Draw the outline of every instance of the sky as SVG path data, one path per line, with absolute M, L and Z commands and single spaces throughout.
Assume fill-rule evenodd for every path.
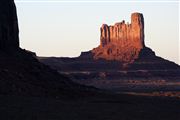
M 145 21 L 145 42 L 146 46 L 150 47 L 157 55 L 180 64 L 179 54 L 180 52 L 179 45 L 180 45 L 179 38 L 179 2 L 170 2 L 167 0 L 159 0 L 159 3 L 155 0 L 143 0 L 147 2 L 129 2 L 130 0 L 123 2 L 116 2 L 117 0 L 113 2 L 106 0 L 101 0 L 93 2 L 89 2 L 86 0 L 86 2 L 80 2 L 75 0 L 71 0 L 71 2 L 62 2 L 59 0 L 54 1 L 46 0 L 16 0 L 16 4 L 17 8 L 19 23 L 20 35 L 20 44 L 21 48 L 33 51 L 39 56 L 46 56 L 69 57 L 75 57 L 79 56 L 82 51 L 87 51 L 98 46 L 100 42 L 100 29 L 101 25 L 105 23 L 109 25 L 112 25 L 123 20 L 130 22 L 131 13 L 135 12 L 139 12 L 143 13 Z

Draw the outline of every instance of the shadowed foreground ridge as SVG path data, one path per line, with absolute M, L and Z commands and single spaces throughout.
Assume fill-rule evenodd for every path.
M 12 95 L 35 96 L 46 96 L 51 97 L 74 96 L 83 94 L 86 95 L 81 91 L 91 91 L 91 89 L 75 83 L 73 82 L 68 78 L 63 75 L 61 75 L 56 71 L 51 69 L 47 66 L 39 62 L 36 58 L 36 54 L 29 51 L 23 50 L 19 47 L 19 33 L 17 16 L 16 9 L 15 5 L 13 0 L 1 0 L 0 3 L 0 94 L 7 95 Z

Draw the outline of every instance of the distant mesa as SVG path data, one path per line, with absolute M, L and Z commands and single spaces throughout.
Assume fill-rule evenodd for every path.
M 86 52 L 82 52 L 80 56 L 75 58 L 49 57 L 39 57 L 39 60 L 57 70 L 61 73 L 69 76 L 72 80 L 77 82 L 81 84 L 87 85 L 94 86 L 101 89 L 105 89 L 117 91 L 125 91 L 138 90 L 136 91 L 143 90 L 143 91 L 150 90 L 174 90 L 177 88 L 172 86 L 168 87 L 158 83 L 158 80 L 163 81 L 179 81 L 180 77 L 180 66 L 170 61 L 164 59 L 155 55 L 155 52 L 150 49 L 151 48 L 146 47 L 144 39 L 145 38 L 144 31 L 144 21 L 143 14 L 139 13 L 133 13 L 131 16 L 131 23 L 125 23 L 124 19 L 123 21 L 112 26 L 105 25 L 104 23 L 100 29 L 100 45 L 92 50 Z M 137 85 L 137 83 L 144 81 L 145 84 L 150 81 L 154 84 L 151 86 L 145 86 L 141 84 Z M 131 81 L 125 86 L 124 82 L 129 82 L 127 81 Z M 155 85 L 152 81 L 156 81 Z
M 100 38 L 100 45 L 92 50 L 94 60 L 95 59 L 115 60 L 117 60 L 123 62 L 132 62 L 136 59 L 137 59 L 141 50 L 145 48 L 144 37 L 144 21 L 143 14 L 139 13 L 132 13 L 131 16 L 131 23 L 125 23 L 124 19 L 123 21 L 112 26 L 108 26 L 107 24 L 103 24 L 101 28 L 100 29 L 101 33 Z

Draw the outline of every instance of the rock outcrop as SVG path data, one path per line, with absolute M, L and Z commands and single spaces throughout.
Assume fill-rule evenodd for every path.
M 19 37 L 18 33 L 19 35 L 18 23 L 16 11 L 16 8 L 13 0 L 1 0 L 0 3 L 0 50 L 8 51 L 11 50 L 18 49 L 19 47 Z
M 109 26 L 105 24 L 103 24 L 100 30 L 101 30 L 100 43 L 99 47 L 96 48 L 92 50 L 93 56 L 94 54 L 94 59 L 100 59 L 113 60 L 117 60 L 123 62 L 131 62 L 138 58 L 139 53 L 141 49 L 145 48 L 144 39 L 144 19 L 142 14 L 140 13 L 133 13 L 131 16 L 131 24 L 127 23 L 127 25 L 124 20 L 122 22 L 118 23 L 117 23 L 113 26 Z
M 16 8 L 13 0 L 1 0 L 0 3 L 0 95 L 34 96 L 43 97 L 54 97 L 59 98 L 64 97 L 68 97 L 85 96 L 89 96 L 87 95 L 93 93 L 96 89 L 77 84 L 73 82 L 67 77 L 58 73 L 56 70 L 52 70 L 47 66 L 39 62 L 36 58 L 35 54 L 29 51 L 23 50 L 19 47 L 18 28 L 18 22 L 16 12 Z

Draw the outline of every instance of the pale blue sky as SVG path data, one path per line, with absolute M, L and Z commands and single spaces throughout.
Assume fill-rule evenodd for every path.
M 86 51 L 98 46 L 99 44 L 100 30 L 99 32 L 100 27 L 103 23 L 112 24 L 122 21 L 123 19 L 127 22 L 130 22 L 130 16 L 132 12 L 139 12 L 143 13 L 145 21 L 145 41 L 146 45 L 154 50 L 156 54 L 172 61 L 178 62 L 179 56 L 179 6 L 177 2 L 171 3 L 167 3 L 161 2 L 157 3 L 151 2 L 153 3 L 109 3 L 103 2 L 95 3 L 73 3 L 59 3 L 31 2 L 25 3 L 21 2 L 16 2 L 17 6 L 19 22 L 20 30 L 20 43 L 21 47 L 35 52 L 40 56 L 65 56 L 72 57 L 79 56 L 81 51 Z M 23 0 L 25 1 L 29 1 L 29 0 Z M 22 0 L 18 0 L 19 1 L 24 1 Z

